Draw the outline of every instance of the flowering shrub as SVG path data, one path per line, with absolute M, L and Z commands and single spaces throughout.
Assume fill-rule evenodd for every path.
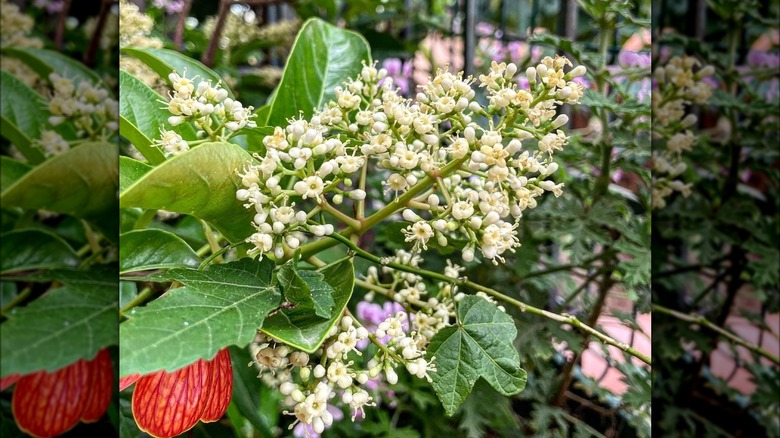
M 573 326 L 644 361 L 648 358 L 570 315 L 552 313 L 470 280 L 466 270 L 482 264 L 503 267 L 521 247 L 520 227 L 535 207 L 566 194 L 555 159 L 566 151 L 570 140 L 564 108 L 578 105 L 589 93 L 580 79 L 590 70 L 564 56 L 544 57 L 522 72 L 514 63 L 493 62 L 489 71 L 475 78 L 441 69 L 409 99 L 399 88 L 395 75 L 371 61 L 369 47 L 361 36 L 312 19 L 301 25 L 276 92 L 266 105 L 236 97 L 229 82 L 198 61 L 164 49 L 132 47 L 125 51 L 165 80 L 168 88 L 159 95 L 139 78 L 122 72 L 121 133 L 140 154 L 121 158 L 120 204 L 124 212 L 120 268 L 122 280 L 140 285 L 142 291 L 121 309 L 126 319 L 120 326 L 120 377 L 176 372 L 229 348 L 236 372 L 252 367 L 242 385 L 266 387 L 285 415 L 277 421 L 298 435 L 323 433 L 348 416 L 354 423 L 370 417 L 393 396 L 409 393 L 409 385 L 432 388 L 445 415 L 459 413 L 472 390 L 483 392 L 481 380 L 506 397 L 516 395 L 525 387 L 527 376 L 516 347 L 515 308 Z M 245 399 L 239 413 L 263 433 L 270 433 Z M 364 240 L 373 234 L 393 241 L 386 249 L 368 250 Z M 157 210 L 176 212 L 180 217 L 153 219 Z M 437 253 L 447 256 L 436 269 L 428 269 Z

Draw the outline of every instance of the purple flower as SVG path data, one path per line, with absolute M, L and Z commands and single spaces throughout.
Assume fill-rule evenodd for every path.
M 58 13 L 62 10 L 63 4 L 63 0 L 35 0 L 34 5 L 37 8 L 46 10 L 49 15 Z
M 480 22 L 475 25 L 475 29 L 477 36 L 489 36 L 493 35 L 495 30 L 493 26 L 490 24 L 486 22 Z
M 780 53 L 756 50 L 750 50 L 747 56 L 747 61 L 748 65 L 759 67 L 763 67 L 776 68 L 780 66 Z
M 621 50 L 618 56 L 618 62 L 621 66 L 628 67 L 649 67 L 651 63 L 651 56 L 649 53 L 624 50 Z
M 183 7 L 183 0 L 154 0 L 153 6 L 157 8 L 164 9 L 166 14 L 170 15 L 181 11 Z
M 382 63 L 382 68 L 388 71 L 387 77 L 392 78 L 393 82 L 402 95 L 407 96 L 410 91 L 410 80 L 412 76 L 413 70 L 411 62 L 404 62 L 398 58 L 387 58 Z M 384 80 L 384 79 L 380 83 L 380 87 Z

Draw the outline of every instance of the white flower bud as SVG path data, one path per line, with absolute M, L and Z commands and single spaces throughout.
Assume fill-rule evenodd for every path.
M 313 374 L 315 378 L 319 379 L 323 377 L 326 373 L 326 369 L 320 364 L 316 365 L 313 371 Z
M 509 63 L 506 68 L 504 75 L 505 79 L 512 79 L 516 73 L 517 71 L 517 66 L 513 63 Z
M 470 248 L 465 248 L 462 252 L 462 258 L 465 262 L 469 262 L 473 261 L 474 257 L 474 250 Z
M 394 370 L 393 369 L 393 368 L 389 366 L 389 365 L 385 367 L 385 372 L 386 380 L 389 384 L 393 385 L 397 384 L 398 380 L 398 376 Z
M 536 76 L 537 72 L 535 68 L 533 67 L 528 67 L 526 71 L 526 74 L 529 84 L 534 84 L 536 80 Z
M 585 75 L 586 71 L 586 67 L 582 65 L 579 65 L 572 70 L 571 70 L 570 74 L 572 78 L 580 77 Z
M 473 127 L 469 126 L 463 130 L 464 138 L 470 143 L 472 143 L 476 141 L 475 130 Z
M 341 194 L 335 194 L 332 199 L 332 203 L 336 205 L 339 205 L 343 203 L 343 195 Z
M 536 71 L 540 78 L 545 78 L 543 77 L 547 76 L 547 66 L 543 64 L 539 64 L 536 68 Z
M 296 388 L 297 390 L 297 385 L 292 382 L 283 382 L 279 387 L 279 391 L 284 395 L 290 395 Z
M 681 123 L 683 128 L 688 128 L 696 124 L 697 120 L 697 116 L 694 114 L 688 114 L 682 121 Z
M 430 194 L 427 199 L 427 203 L 429 204 L 432 209 L 436 209 L 439 205 L 440 201 L 439 197 L 435 194 Z
M 410 209 L 405 209 L 402 214 L 402 215 L 404 219 L 405 220 L 409 222 L 418 222 L 422 220 L 423 219 L 412 210 Z
M 347 194 L 350 198 L 351 199 L 360 201 L 365 199 L 366 197 L 366 192 L 360 189 L 356 189 L 351 191 L 347 192 Z
M 568 116 L 565 114 L 561 114 L 555 118 L 550 127 L 552 129 L 556 129 L 568 123 Z

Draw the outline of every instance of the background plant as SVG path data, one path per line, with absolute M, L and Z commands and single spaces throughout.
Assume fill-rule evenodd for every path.
M 773 2 L 710 2 L 706 8 L 683 10 L 661 9 L 655 33 L 662 34 L 657 48 L 658 66 L 668 65 L 672 56 L 686 54 L 711 67 L 695 78 L 698 87 L 715 88 L 708 100 L 686 110 L 698 116 L 688 135 L 697 142 L 681 158 L 685 169 L 678 177 L 686 196 L 672 195 L 666 207 L 654 210 L 653 249 L 653 307 L 657 317 L 658 334 L 665 340 L 658 348 L 652 396 L 659 406 L 653 427 L 660 433 L 671 431 L 684 435 L 732 436 L 739 433 L 776 437 L 778 428 L 776 384 L 778 375 L 777 324 L 778 257 L 777 244 L 777 144 L 778 128 L 777 95 L 773 88 L 777 81 L 777 4 Z M 702 24 L 683 34 L 677 20 L 686 16 L 699 16 Z M 669 150 L 672 140 L 658 144 Z M 730 421 L 723 421 L 724 412 L 729 412 Z

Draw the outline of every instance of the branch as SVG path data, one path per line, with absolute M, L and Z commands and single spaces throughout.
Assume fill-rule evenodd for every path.
M 218 16 L 212 36 L 208 47 L 201 60 L 203 64 L 209 67 L 212 67 L 214 63 L 214 59 L 219 43 L 229 9 L 229 5 L 234 2 L 231 0 L 221 0 L 219 10 Z
M 65 26 L 71 6 L 73 0 L 64 0 L 58 19 L 54 38 L 54 42 L 56 47 L 61 50 L 63 47 L 64 38 Z
M 114 2 L 114 0 L 102 0 L 101 6 L 95 29 L 91 37 L 87 51 L 84 56 L 83 60 L 85 65 L 94 66 L 94 61 L 95 55 L 100 44 L 100 41 L 111 6 Z
M 580 321 L 577 317 L 567 314 L 559 314 L 529 305 L 495 290 L 470 281 L 464 278 L 456 279 L 448 277 L 440 273 L 411 267 L 388 261 L 363 250 L 356 245 L 347 238 L 337 233 L 332 233 L 329 237 L 349 247 L 357 256 L 373 262 L 399 270 L 442 281 L 455 285 L 480 291 L 512 305 L 521 311 L 545 317 L 563 324 L 568 324 L 598 339 L 605 344 L 611 345 L 651 366 L 651 359 L 628 345 L 618 341 Z
M 719 326 L 700 315 L 684 313 L 655 304 L 652 307 L 653 310 L 673 317 L 682 321 L 697 324 L 710 330 L 726 338 L 732 342 L 743 347 L 756 354 L 768 359 L 774 363 L 780 366 L 780 357 L 773 355 L 759 346 L 751 343 L 741 338 L 735 334 Z
M 173 41 L 177 49 L 181 49 L 184 41 L 184 36 L 186 20 L 188 16 L 192 6 L 192 0 L 184 0 L 177 22 L 176 28 Z

